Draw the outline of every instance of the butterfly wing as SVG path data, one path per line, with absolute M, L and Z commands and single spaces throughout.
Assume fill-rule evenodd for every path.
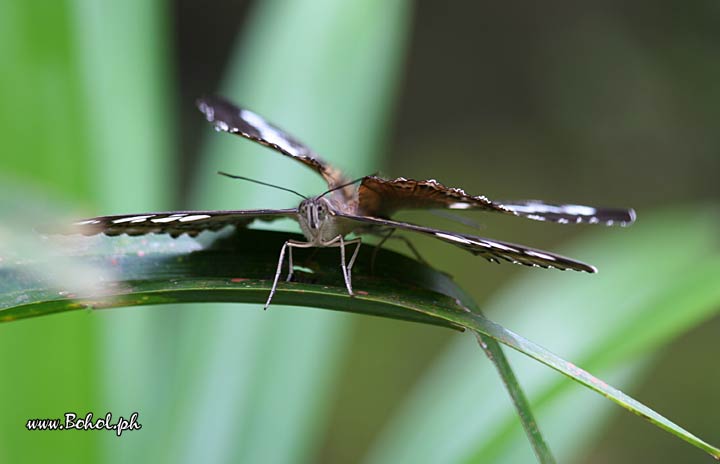
M 513 201 L 499 201 L 502 205 L 520 216 L 535 220 L 554 222 L 563 224 L 574 223 L 580 223 L 628 226 L 635 221 L 636 215 L 634 209 L 612 208 L 599 208 L 588 206 L 569 204 L 562 204 L 550 203 L 537 200 L 517 200 Z
M 598 208 L 587 206 L 549 203 L 535 200 L 507 201 L 493 201 L 484 196 L 471 196 L 461 189 L 447 187 L 434 180 L 420 181 L 402 178 L 391 180 L 368 175 L 361 182 L 358 196 L 360 213 L 370 216 L 386 218 L 400 209 L 443 209 L 492 211 L 520 216 L 535 220 L 563 223 L 602 223 L 608 225 L 630 225 L 635 219 L 635 212 L 631 209 L 607 208 Z
M 445 231 L 392 220 L 363 216 L 359 216 L 335 213 L 345 219 L 366 225 L 372 228 L 395 228 L 419 233 L 431 236 L 464 249 L 476 255 L 482 256 L 489 261 L 494 262 L 506 261 L 535 267 L 552 268 L 563 270 L 572 270 L 593 273 L 597 272 L 595 267 L 573 259 L 545 251 L 531 248 L 521 245 L 504 242 L 477 236 Z
M 330 189 L 347 182 L 345 178 L 340 171 L 330 165 L 304 144 L 281 129 L 273 125 L 257 114 L 247 109 L 241 108 L 223 98 L 215 96 L 202 98 L 197 101 L 198 108 L 213 125 L 217 130 L 239 135 L 259 143 L 298 161 L 320 174 L 327 183 Z
M 402 178 L 392 179 L 385 179 L 375 176 L 366 176 L 361 182 L 358 193 L 359 208 L 360 214 L 376 217 L 388 217 L 395 212 L 402 209 L 475 209 L 513 214 L 512 212 L 499 203 L 494 202 L 483 196 L 472 196 L 467 194 L 461 189 L 447 187 L 433 179 L 420 181 Z
M 87 219 L 72 224 L 68 229 L 50 231 L 54 233 L 91 235 L 102 234 L 113 236 L 124 234 L 134 236 L 154 233 L 159 234 L 168 234 L 175 238 L 185 233 L 193 237 L 206 230 L 219 230 L 229 225 L 243 227 L 256 220 L 270 221 L 285 217 L 295 218 L 297 214 L 297 209 L 287 209 L 283 210 L 249 210 L 227 211 L 181 211 L 108 216 L 104 216 Z

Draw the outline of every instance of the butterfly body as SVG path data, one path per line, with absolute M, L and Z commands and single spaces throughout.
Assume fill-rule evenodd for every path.
M 319 246 L 334 239 L 338 236 L 344 237 L 353 231 L 358 226 L 342 218 L 339 214 L 342 214 L 341 208 L 331 199 L 320 197 L 313 197 L 301 202 L 298 208 L 297 219 L 302 232 L 305 236 L 309 243 Z
M 242 136 L 259 143 L 299 162 L 314 171 L 326 181 L 329 190 L 319 196 L 307 197 L 293 191 L 304 198 L 297 208 L 285 209 L 218 211 L 187 211 L 96 217 L 75 223 L 72 231 L 88 235 L 103 233 L 107 235 L 165 233 L 175 237 L 182 234 L 194 236 L 205 230 L 217 230 L 227 226 L 244 227 L 256 220 L 268 221 L 288 217 L 297 220 L 307 242 L 288 240 L 282 247 L 272 287 L 265 308 L 269 305 L 276 290 L 286 252 L 289 266 L 288 281 L 293 275 L 292 249 L 297 248 L 324 247 L 339 247 L 341 257 L 341 268 L 348 292 L 352 296 L 351 271 L 361 243 L 361 238 L 346 239 L 347 234 L 389 231 L 381 243 L 394 231 L 399 230 L 430 236 L 493 262 L 506 261 L 527 266 L 581 271 L 593 273 L 597 270 L 591 265 L 546 251 L 478 236 L 431 228 L 390 219 L 394 213 L 403 209 L 434 209 L 475 210 L 499 213 L 560 224 L 582 223 L 629 226 L 636 219 L 633 209 L 615 208 L 601 208 L 579 205 L 552 203 L 536 200 L 494 201 L 484 196 L 473 196 L 458 188 L 450 188 L 434 180 L 386 179 L 373 175 L 351 182 L 339 171 L 298 140 L 252 111 L 241 108 L 220 97 L 207 97 L 198 101 L 198 108 L 217 130 Z M 346 260 L 345 247 L 356 245 L 350 259 Z

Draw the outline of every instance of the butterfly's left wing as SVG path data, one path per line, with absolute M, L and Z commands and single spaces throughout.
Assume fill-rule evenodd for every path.
M 506 261 L 535 267 L 552 268 L 563 270 L 572 270 L 593 273 L 597 272 L 596 268 L 588 264 L 546 251 L 530 248 L 525 246 L 472 235 L 463 234 L 430 228 L 408 223 L 372 217 L 351 215 L 340 213 L 335 214 L 347 220 L 358 223 L 358 228 L 362 229 L 362 223 L 372 228 L 395 228 L 419 233 L 431 236 L 464 249 L 476 255 L 482 256 L 489 261 L 494 262 Z
M 60 229 L 54 228 L 50 230 L 46 228 L 40 232 L 47 233 L 76 234 L 90 235 L 103 234 L 110 236 L 125 234 L 133 236 L 155 233 L 160 234 L 168 234 L 175 238 L 183 234 L 194 236 L 206 230 L 218 230 L 230 225 L 239 227 L 243 227 L 256 220 L 270 221 L 285 217 L 297 218 L 297 209 L 284 209 L 282 210 L 248 210 L 226 211 L 180 211 L 94 217 L 76 222 L 68 227 Z
M 284 131 L 270 123 L 261 116 L 247 109 L 239 107 L 222 97 L 213 96 L 201 98 L 197 102 L 198 108 L 213 125 L 217 130 L 239 135 L 259 143 L 300 162 L 320 174 L 327 183 L 329 188 L 333 188 L 348 182 L 341 172 L 325 161 L 306 145 Z
M 635 210 L 620 208 L 600 208 L 580 205 L 551 203 L 535 200 L 503 201 L 493 201 L 484 196 L 473 196 L 466 193 L 462 189 L 447 187 L 434 180 L 426 180 L 420 181 L 402 178 L 392 179 L 384 179 L 374 176 L 366 176 L 362 181 L 358 192 L 359 212 L 364 215 L 387 218 L 396 211 L 403 209 L 435 209 L 480 210 L 510 214 L 535 220 L 562 223 L 582 223 L 626 226 L 635 221 Z

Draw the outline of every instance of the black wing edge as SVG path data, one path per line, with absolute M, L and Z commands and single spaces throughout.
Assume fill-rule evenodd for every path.
M 357 216 L 337 213 L 337 215 L 346 219 L 379 227 L 388 227 L 426 234 L 464 249 L 476 255 L 480 255 L 488 261 L 497 263 L 504 261 L 533 267 L 552 268 L 560 270 L 572 270 L 590 273 L 596 273 L 597 269 L 593 266 L 582 262 L 546 251 L 530 248 L 525 246 L 482 237 L 429 228 L 413 224 L 365 216 Z
M 636 219 L 635 209 L 615 208 L 599 208 L 588 206 L 569 204 L 560 204 L 544 202 L 539 200 L 527 200 L 505 201 L 501 200 L 497 202 L 519 216 L 540 221 L 546 221 L 564 224 L 584 223 L 589 224 L 603 224 L 609 226 L 618 225 L 623 227 L 631 225 Z
M 195 105 L 216 130 L 238 135 L 256 142 L 304 164 L 322 176 L 330 186 L 338 185 L 344 182 L 344 178 L 339 170 L 330 165 L 305 144 L 282 129 L 269 122 L 265 118 L 249 109 L 240 107 L 220 96 L 206 96 L 197 100 Z
M 196 100 L 196 105 L 199 111 L 204 114 L 207 121 L 213 124 L 216 130 L 236 134 L 254 141 L 278 151 L 283 154 L 295 158 L 315 155 L 313 151 L 307 146 L 290 135 L 285 131 L 272 124 L 260 115 L 248 109 L 236 105 L 223 97 L 217 96 L 205 96 Z
M 316 172 L 324 179 L 330 188 L 345 184 L 347 180 L 340 170 L 334 167 L 318 155 L 308 146 L 280 128 L 269 122 L 258 114 L 248 109 L 240 107 L 220 96 L 206 96 L 197 100 L 196 105 L 206 118 L 217 130 L 239 135 L 263 145 L 300 162 Z
M 85 219 L 63 227 L 55 225 L 39 227 L 37 231 L 46 235 L 63 235 L 80 234 L 88 236 L 102 234 L 109 236 L 116 236 L 124 234 L 131 236 L 137 236 L 149 234 L 168 234 L 174 238 L 184 234 L 193 237 L 204 231 L 216 231 L 228 226 L 245 226 L 257 219 L 265 221 L 271 221 L 285 217 L 296 217 L 297 209 L 286 209 L 282 210 L 192 211 L 180 211 L 104 216 Z

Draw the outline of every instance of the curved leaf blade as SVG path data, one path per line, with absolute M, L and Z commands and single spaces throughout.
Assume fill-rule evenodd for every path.
M 515 375 L 511 368 L 508 360 L 505 356 L 499 343 L 495 340 L 489 337 L 476 333 L 477 340 L 482 349 L 485 351 L 486 355 L 495 366 L 504 383 L 505 387 L 508 391 L 519 417 L 520 421 L 538 459 L 539 463 L 555 463 L 556 461 L 545 439 L 541 433 L 537 422 L 534 417 L 530 404 Z
M 556 370 L 656 425 L 716 457 L 720 457 L 720 449 L 716 448 L 639 402 L 544 348 L 468 309 L 466 304 L 455 296 L 462 294 L 447 276 L 394 253 L 385 251 L 381 254 L 376 277 L 368 277 L 359 269 L 355 277 L 356 297 L 348 297 L 336 271 L 337 257 L 324 253 L 316 258 L 321 267 L 313 266 L 312 283 L 292 283 L 281 285 L 276 296 L 279 303 L 336 309 L 468 329 L 492 338 Z M 84 307 L 160 303 L 183 301 L 241 301 L 262 303 L 271 283 L 267 276 L 273 275 L 274 253 L 286 238 L 287 234 L 265 231 L 245 230 L 227 240 L 220 240 L 210 248 L 195 251 L 186 256 L 165 250 L 165 257 L 154 244 L 152 252 L 162 256 L 154 260 L 150 254 L 129 251 L 122 259 L 114 258 L 124 279 L 120 290 L 111 293 L 110 298 L 102 297 L 91 301 L 76 298 L 72 302 L 65 296 L 52 299 L 42 299 L 42 291 L 26 290 L 47 313 L 58 310 L 58 302 L 65 311 Z M 4 321 L 36 315 L 32 304 L 10 305 L 5 297 L 0 319 Z M 5 270 L 6 277 L 23 277 L 22 273 Z M 237 275 L 237 263 L 247 265 L 242 276 Z M 712 272 L 720 271 L 720 262 L 715 262 Z M 149 241 L 140 241 L 145 247 Z
M 566 361 L 538 345 L 477 314 L 472 314 L 473 321 L 467 321 L 461 325 L 475 330 L 480 333 L 487 335 L 548 366 L 609 399 L 626 409 L 695 446 L 705 451 L 716 459 L 720 459 L 720 449 L 713 446 L 634 399 L 599 379 L 583 369 L 570 362 Z
M 13 265 L 5 261 L 0 269 L 0 323 L 63 312 L 84 309 L 190 302 L 239 302 L 263 304 L 271 287 L 279 248 L 289 237 L 302 238 L 293 234 L 258 230 L 242 230 L 233 236 L 216 241 L 211 247 L 202 248 L 193 240 L 186 237 L 177 240 L 166 237 L 143 239 L 97 237 L 80 239 L 94 242 L 105 253 L 74 256 L 76 263 L 92 269 L 112 270 L 111 278 L 99 274 L 96 281 L 86 283 L 95 293 L 84 295 L 71 288 L 58 288 L 50 276 L 44 274 L 48 262 L 25 262 Z M 458 325 L 437 316 L 443 306 L 456 306 L 453 299 L 438 292 L 451 285 L 449 277 L 393 252 L 384 250 L 378 255 L 376 276 L 367 276 L 362 273 L 362 262 L 354 275 L 355 297 L 349 297 L 340 277 L 337 249 L 319 250 L 313 258 L 314 274 L 296 271 L 296 282 L 280 282 L 273 304 L 316 307 L 368 314 L 438 325 L 459 329 Z M 372 247 L 363 247 L 359 261 L 368 263 Z M 413 308 L 417 310 L 408 312 L 402 308 Z
M 647 369 L 649 358 L 665 344 L 716 314 L 720 303 L 717 284 L 719 250 L 717 244 L 719 225 L 715 207 L 686 207 L 643 214 L 642 221 L 629 229 L 620 231 L 596 231 L 564 251 L 570 256 L 581 255 L 600 268 L 601 273 L 590 279 L 536 272 L 531 272 L 507 286 L 485 304 L 485 309 L 493 319 L 535 339 L 589 370 L 628 389 Z M 488 385 L 489 369 L 465 369 L 475 358 L 474 345 L 459 339 L 428 373 L 384 432 L 370 456 L 369 462 L 384 462 L 390 460 L 421 460 L 431 452 L 434 460 L 465 462 L 516 462 L 531 457 L 523 445 L 524 438 L 512 411 L 498 407 L 501 400 L 494 385 Z M 591 439 L 596 437 L 612 411 L 569 381 L 535 365 L 529 359 L 510 355 L 529 395 L 534 411 L 560 460 L 577 460 Z M 440 440 L 441 446 L 423 446 L 423 436 L 429 431 L 418 424 L 418 414 L 445 430 L 452 424 L 462 430 Z M 478 402 L 486 413 L 483 418 L 466 415 L 462 406 L 470 401 Z M 579 426 L 567 428 L 568 420 Z M 583 408 L 584 414 L 578 414 L 578 406 Z

